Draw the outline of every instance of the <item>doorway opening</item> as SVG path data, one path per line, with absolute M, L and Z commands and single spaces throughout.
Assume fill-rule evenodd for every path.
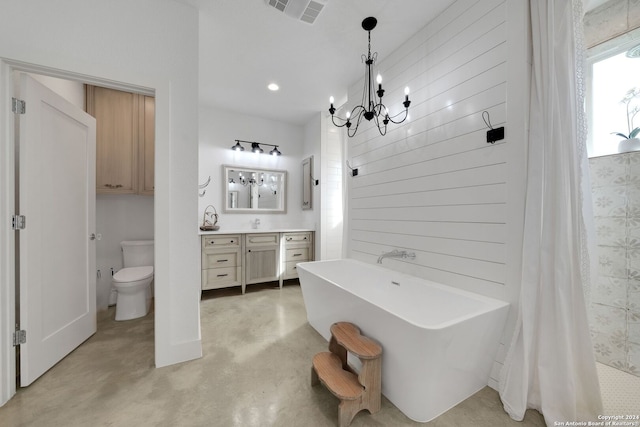
M 153 189 L 154 163 L 153 140 L 151 144 L 140 148 L 140 157 L 149 165 L 151 180 L 150 189 L 147 193 L 123 194 L 116 192 L 112 194 L 98 194 L 93 196 L 96 208 L 94 216 L 96 222 L 95 231 L 95 254 L 92 265 L 96 269 L 90 274 L 95 274 L 95 297 L 97 310 L 92 321 L 96 324 L 96 318 L 109 312 L 111 289 L 111 276 L 123 266 L 122 253 L 119 243 L 124 240 L 153 240 L 154 228 L 154 204 Z M 31 70 L 15 69 L 12 74 L 17 75 L 26 73 L 46 87 L 80 109 L 86 112 L 86 83 L 80 80 L 54 77 L 46 74 L 35 73 Z M 19 319 L 20 309 L 20 293 L 18 284 L 20 267 L 16 261 L 16 324 Z M 151 123 L 144 123 L 144 116 L 141 121 L 143 128 L 140 132 L 153 135 L 155 117 L 151 116 Z M 16 349 L 16 378 L 19 382 L 20 365 L 20 345 Z M 153 99 L 153 94 L 146 90 L 141 89 L 134 94 L 144 98 Z M 16 163 L 16 186 L 19 185 L 19 177 L 20 165 Z M 144 174 L 134 176 L 135 183 L 139 178 L 145 180 Z M 117 89 L 133 90 L 137 89 L 126 86 Z M 94 164 L 96 158 L 104 153 L 93 154 Z M 91 182 L 95 195 L 95 180 Z M 153 317 L 153 310 L 148 315 Z M 16 259 L 19 253 L 16 249 Z M 17 386 L 22 386 L 18 381 Z

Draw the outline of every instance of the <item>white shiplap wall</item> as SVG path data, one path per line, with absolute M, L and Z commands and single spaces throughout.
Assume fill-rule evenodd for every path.
M 405 83 L 411 88 L 410 119 L 401 126 L 390 125 L 387 135 L 382 138 L 375 128 L 363 129 L 348 143 L 350 165 L 359 169 L 359 175 L 350 179 L 350 248 L 352 257 L 371 261 L 385 251 L 400 248 L 416 252 L 417 258 L 412 264 L 413 272 L 445 284 L 499 286 L 505 284 L 506 162 L 504 140 L 492 145 L 486 143 L 486 126 L 482 118 L 482 111 L 488 111 L 494 127 L 503 126 L 505 121 L 506 83 L 505 2 L 484 0 L 478 2 L 458 1 L 380 64 L 388 106 L 399 108 Z M 348 99 L 356 99 L 362 87 L 356 84 Z M 402 261 L 389 260 L 389 265 Z
M 416 252 L 416 260 L 384 259 L 385 267 L 511 302 L 512 308 L 489 384 L 496 389 L 498 375 L 515 323 L 520 288 L 522 219 L 526 149 L 526 111 L 529 71 L 526 5 L 498 0 L 459 0 L 378 64 L 385 91 L 384 101 L 394 115 L 401 110 L 404 86 L 411 87 L 410 118 L 401 125 L 390 125 L 386 137 L 364 122 L 356 135 L 347 141 L 346 159 L 353 168 L 358 168 L 358 176 L 347 178 L 347 256 L 373 263 L 381 253 L 397 248 Z M 486 126 L 482 117 L 483 110 L 489 112 L 492 127 L 505 126 L 506 138 L 492 145 L 486 143 Z M 361 99 L 362 81 L 350 86 L 348 109 Z M 374 51 L 376 37 L 385 37 L 373 31 L 372 44 Z

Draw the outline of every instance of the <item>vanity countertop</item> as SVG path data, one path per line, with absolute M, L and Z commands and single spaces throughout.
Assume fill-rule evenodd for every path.
M 268 233 L 284 233 L 303 232 L 316 231 L 312 228 L 276 228 L 240 229 L 225 229 L 221 228 L 216 231 L 205 231 L 199 230 L 199 235 L 213 235 L 236 234 L 245 234 Z

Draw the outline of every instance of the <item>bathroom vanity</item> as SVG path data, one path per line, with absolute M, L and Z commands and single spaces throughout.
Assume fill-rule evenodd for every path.
M 284 280 L 298 278 L 296 263 L 314 260 L 314 231 L 307 229 L 289 229 L 285 230 L 251 230 L 251 232 L 201 232 L 201 282 L 202 290 L 215 289 L 240 286 L 244 295 L 247 284 L 278 281 L 281 289 Z

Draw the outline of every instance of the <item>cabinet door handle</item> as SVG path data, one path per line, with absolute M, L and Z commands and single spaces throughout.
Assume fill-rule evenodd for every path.
M 234 243 L 234 240 L 231 240 L 230 243 Z
M 221 260 L 217 260 L 217 262 L 228 262 L 228 259 L 223 259 Z
M 295 256 L 299 256 L 303 255 L 299 253 L 297 254 L 293 254 L 294 258 Z
M 292 239 L 293 238 L 289 237 L 285 239 L 288 241 L 291 241 Z
M 217 277 L 223 277 L 228 276 L 228 274 L 218 274 Z
M 250 253 L 252 251 L 250 250 L 246 251 Z

